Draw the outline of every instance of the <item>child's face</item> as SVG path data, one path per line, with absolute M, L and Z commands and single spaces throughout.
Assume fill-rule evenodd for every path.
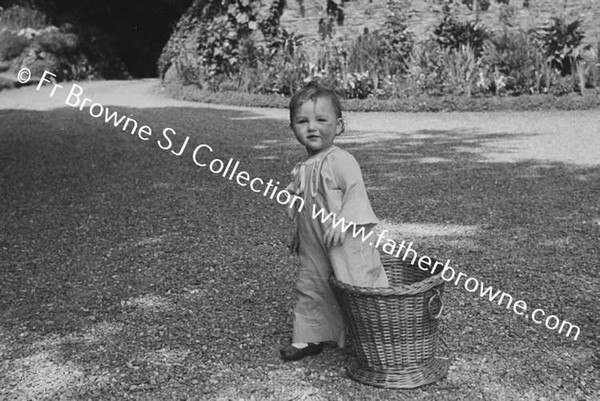
M 309 100 L 302 104 L 297 110 L 291 122 L 291 127 L 297 140 L 307 148 L 309 154 L 313 155 L 332 146 L 334 141 L 334 137 L 342 133 L 342 118 L 337 118 L 335 110 L 329 99 L 325 98 L 317 98 L 316 101 Z

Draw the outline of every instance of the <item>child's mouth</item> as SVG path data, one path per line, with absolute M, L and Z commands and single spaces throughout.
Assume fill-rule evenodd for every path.
M 306 138 L 311 139 L 317 139 L 320 137 L 317 135 L 310 135 Z

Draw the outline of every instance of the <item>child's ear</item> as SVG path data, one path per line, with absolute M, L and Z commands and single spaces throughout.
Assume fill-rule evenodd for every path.
M 345 120 L 341 118 L 339 118 L 337 119 L 336 132 L 336 136 L 341 135 L 345 130 Z

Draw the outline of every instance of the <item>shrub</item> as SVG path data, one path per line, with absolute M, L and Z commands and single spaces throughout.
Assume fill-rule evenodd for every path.
M 379 83 L 372 79 L 378 75 L 371 75 L 367 73 L 362 73 L 354 72 L 352 73 L 347 73 L 344 78 L 341 90 L 343 97 L 349 99 L 365 99 L 375 92 L 375 90 Z
M 536 85 L 536 72 L 541 73 L 544 67 L 540 65 L 539 60 L 536 64 L 536 51 L 529 37 L 526 33 L 521 31 L 513 32 L 505 30 L 500 35 L 493 37 L 485 43 L 483 54 L 483 61 L 485 65 L 489 67 L 490 71 L 496 71 L 506 77 L 506 82 L 505 89 L 510 93 L 514 95 L 529 93 Z M 495 91 L 496 87 L 491 88 Z
M 107 44 L 108 40 L 92 28 L 75 28 L 70 24 L 64 24 L 60 29 L 49 24 L 49 19 L 45 14 L 38 10 L 25 7 L 15 6 L 0 12 L 0 60 L 10 60 L 10 69 L 19 69 L 22 65 L 32 69 L 33 76 L 45 69 L 56 73 L 59 80 L 66 79 L 83 79 L 91 77 L 120 78 L 128 76 L 124 65 Z
M 381 66 L 380 59 L 381 61 L 380 53 L 381 55 L 382 40 L 377 32 L 373 33 L 366 32 L 356 38 L 349 46 L 347 58 L 348 68 L 357 72 L 366 72 L 379 70 Z
M 542 93 L 549 93 L 550 89 L 557 80 L 560 74 L 557 70 L 552 67 L 549 59 L 543 54 L 536 50 L 533 59 L 533 66 L 534 82 L 530 92 L 531 94 Z
M 487 29 L 482 23 L 469 21 L 465 22 L 459 21 L 449 13 L 445 13 L 443 19 L 434 31 L 434 36 L 438 44 L 444 48 L 452 48 L 457 50 L 464 46 L 470 46 L 475 53 L 476 57 L 480 56 L 482 52 L 485 41 L 491 36 Z
M 209 76 L 213 76 L 217 74 L 224 74 L 230 76 L 237 73 L 241 67 L 239 56 L 240 46 L 244 44 L 244 40 L 254 34 L 260 33 L 265 39 L 271 40 L 279 34 L 279 20 L 285 4 L 283 0 L 261 1 L 238 0 L 240 1 L 220 1 L 221 5 L 226 7 L 226 12 L 200 22 L 201 28 L 197 50 L 200 57 L 200 64 Z
M 443 56 L 444 66 L 446 67 L 445 72 L 446 77 L 451 89 L 451 93 L 457 95 L 466 95 L 470 97 L 473 95 L 475 83 L 479 69 L 479 63 L 474 51 L 468 44 L 462 46 L 458 49 L 450 48 L 445 49 Z
M 566 76 L 562 76 L 558 77 L 556 82 L 552 86 L 549 92 L 555 96 L 563 96 L 568 95 L 574 92 L 576 88 L 576 83 L 574 78 L 570 75 Z
M 41 29 L 51 24 L 50 23 L 49 18 L 42 12 L 38 10 L 26 7 L 16 5 L 2 11 L 0 7 L 0 28 L 4 27 L 10 30 L 19 30 L 24 28 Z
M 310 67 L 303 49 L 295 44 L 293 48 L 285 47 L 278 48 L 270 60 L 265 63 L 264 68 L 270 71 L 272 78 L 273 85 L 269 88 L 269 92 L 273 92 L 284 95 L 289 96 L 302 87 L 310 75 Z
M 572 74 L 576 82 L 578 91 L 581 93 L 585 92 L 585 88 L 594 88 L 598 86 L 598 77 L 600 70 L 600 65 L 596 48 L 579 46 L 573 53 L 571 57 L 572 67 Z
M 386 19 L 384 28 L 380 32 L 384 45 L 382 46 L 383 52 L 383 57 L 394 61 L 395 65 L 391 66 L 390 71 L 385 75 L 394 75 L 397 73 L 405 73 L 408 65 L 415 42 L 415 37 L 408 27 L 408 17 L 406 11 L 410 6 L 410 1 L 406 0 L 388 0 L 388 7 L 390 11 Z
M 109 46 L 110 39 L 105 32 L 96 27 L 91 26 L 75 32 L 79 39 L 78 47 L 79 51 L 89 62 L 91 68 L 88 77 L 101 77 L 107 79 L 125 79 L 130 77 L 129 73 L 126 66 L 113 48 Z
M 52 53 L 58 56 L 63 56 L 68 57 L 78 50 L 79 41 L 77 36 L 72 33 L 59 32 L 57 28 L 53 30 L 48 30 L 35 37 L 33 40 L 33 46 L 37 45 L 41 51 Z
M 424 42 L 420 46 L 415 46 L 406 76 L 410 84 L 418 88 L 421 93 L 434 96 L 441 95 L 447 92 L 448 83 L 446 79 L 446 69 L 444 63 L 443 55 L 444 51 L 438 42 L 429 40 Z
M 0 77 L 0 91 L 7 89 L 11 89 L 15 87 L 16 85 L 16 83 L 11 79 L 7 79 L 1 76 Z
M 563 76 L 571 74 L 572 70 L 573 56 L 577 49 L 581 47 L 584 34 L 581 26 L 584 20 L 578 19 L 568 23 L 564 18 L 558 17 L 553 17 L 547 25 L 538 29 L 536 35 L 540 48 L 551 61 L 552 66 L 560 71 Z
M 288 32 L 284 28 L 279 28 L 277 33 L 266 48 L 260 47 L 258 63 L 259 71 L 268 71 L 268 75 L 264 72 L 258 74 L 268 78 L 259 88 L 261 93 L 276 93 L 286 95 L 290 95 L 301 87 L 305 82 L 310 73 L 309 63 L 302 44 L 302 37 Z
M 462 45 L 459 49 L 449 48 L 444 48 L 434 40 L 428 40 L 415 47 L 408 72 L 405 76 L 406 94 L 415 95 L 427 94 L 431 96 L 454 95 L 466 95 L 470 97 L 478 92 L 483 92 L 487 91 L 487 85 L 481 85 L 477 80 L 485 73 L 481 59 L 477 58 L 473 49 L 468 45 Z
M 262 43 L 257 44 L 257 35 L 252 35 L 240 41 L 237 51 L 237 69 L 228 74 L 221 72 L 217 72 L 211 75 L 207 74 L 205 66 L 201 65 L 191 52 L 188 61 L 183 62 L 180 56 L 179 61 L 180 74 L 184 74 L 185 82 L 192 82 L 205 89 L 216 91 L 236 90 L 240 92 L 290 95 L 302 86 L 310 73 L 308 63 L 299 37 L 280 28 L 275 37 L 266 45 Z
M 235 86 L 236 82 L 246 88 L 260 88 L 267 85 L 249 85 L 248 78 L 256 73 L 252 70 L 261 69 L 267 60 L 274 56 L 277 52 L 274 48 L 278 47 L 279 19 L 284 7 L 284 2 L 280 0 L 263 1 L 235 0 L 224 1 L 214 0 L 203 2 L 196 0 L 181 19 L 175 31 L 163 51 L 157 64 L 161 78 L 173 64 L 185 82 L 197 84 L 203 87 L 217 89 L 223 84 L 230 87 Z M 226 77 L 234 81 L 228 84 L 224 83 Z M 266 43 L 270 44 L 258 46 L 255 43 Z
M 596 45 L 596 47 L 591 50 L 590 54 L 591 74 L 590 78 L 593 83 L 592 85 L 597 88 L 600 88 L 600 40 Z
M 33 76 L 42 76 L 45 70 L 50 71 L 57 75 L 58 80 L 65 80 L 67 74 L 64 73 L 61 68 L 61 63 L 56 56 L 49 54 L 42 58 L 36 58 L 31 60 L 27 60 L 25 64 L 30 70 Z
M 29 40 L 25 37 L 17 34 L 8 30 L 0 31 L 0 61 L 5 60 L 10 60 L 19 56 L 23 51 L 29 44 Z
M 236 32 L 232 28 L 231 24 L 227 16 L 218 16 L 208 23 L 202 25 L 199 38 L 197 51 L 200 58 L 200 64 L 208 76 L 213 76 L 217 74 L 223 74 L 230 75 L 234 73 L 238 70 L 238 49 L 239 39 Z
M 63 32 L 54 27 L 48 27 L 43 30 L 37 31 L 26 51 L 21 56 L 13 60 L 13 65 L 17 67 L 25 66 L 29 68 L 34 76 L 41 76 L 45 70 L 51 71 L 56 74 L 58 80 L 83 79 L 93 76 L 96 72 L 85 55 L 80 47 L 80 42 L 77 36 L 72 33 Z
M 408 28 L 405 10 L 409 5 L 406 0 L 387 0 L 387 6 L 389 11 L 383 28 L 371 33 L 367 29 L 350 44 L 347 50 L 347 71 L 342 71 L 342 88 L 346 98 L 365 98 L 371 95 L 382 97 L 388 96 L 392 93 L 399 93 L 400 88 L 393 87 L 403 80 L 399 78 L 407 72 L 414 44 L 414 35 Z
M 349 46 L 347 60 L 349 70 L 353 72 L 360 73 L 370 72 L 380 77 L 391 76 L 404 73 L 406 71 L 408 62 L 412 48 L 412 36 L 407 32 L 404 37 L 400 35 L 395 36 L 389 31 L 384 30 L 371 33 L 367 31 L 351 42 Z

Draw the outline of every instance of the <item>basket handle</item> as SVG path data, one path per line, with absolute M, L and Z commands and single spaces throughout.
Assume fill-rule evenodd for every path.
M 428 311 L 431 317 L 432 318 L 436 320 L 440 317 L 444 308 L 444 304 L 442 298 L 438 289 L 434 289 L 435 293 L 436 294 L 432 295 L 428 302 Z M 438 298 L 441 306 L 440 305 L 439 311 L 435 314 L 432 313 L 432 301 L 436 298 Z

